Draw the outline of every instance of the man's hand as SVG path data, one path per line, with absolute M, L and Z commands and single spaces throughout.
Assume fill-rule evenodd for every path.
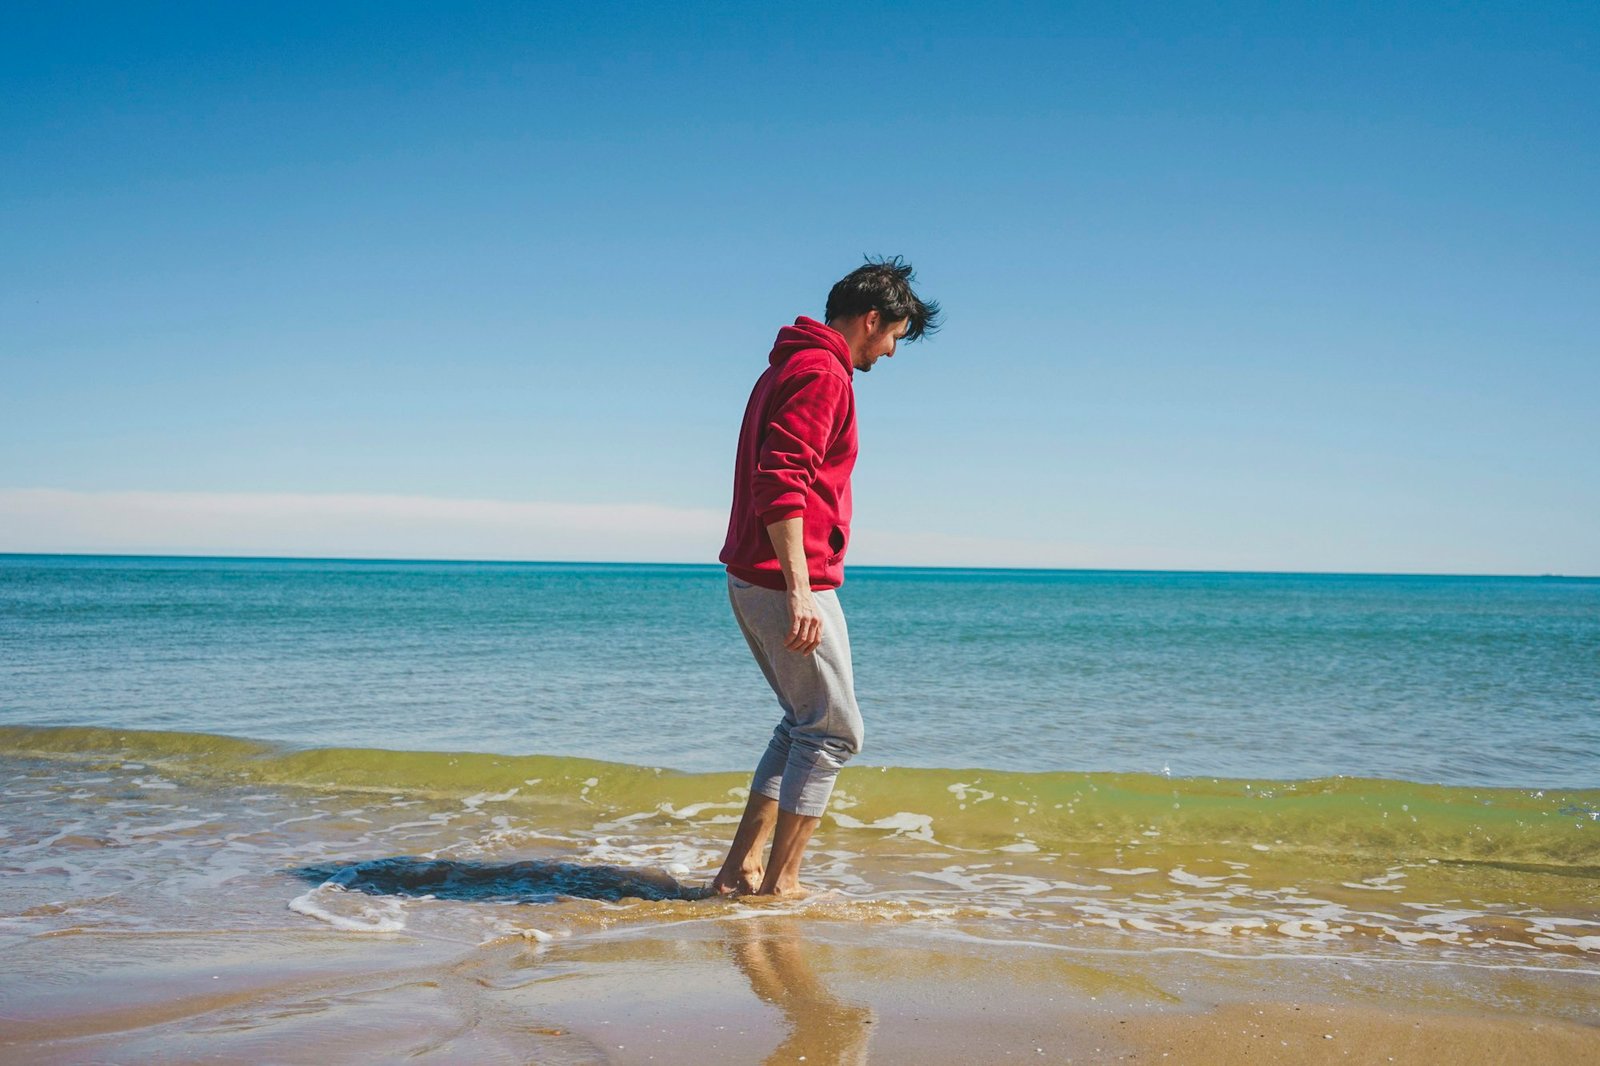
M 809 587 L 789 590 L 788 603 L 791 625 L 784 645 L 786 649 L 804 654 L 810 654 L 819 646 L 822 638 L 823 620 Z
M 788 588 L 788 603 L 791 625 L 784 645 L 786 649 L 804 654 L 812 653 L 821 643 L 823 621 L 811 590 L 803 541 L 802 519 L 797 516 L 769 523 L 766 528 Z

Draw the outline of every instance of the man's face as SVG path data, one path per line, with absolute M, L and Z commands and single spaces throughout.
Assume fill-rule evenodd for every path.
M 903 339 L 909 326 L 909 318 L 904 318 L 891 322 L 885 321 L 875 310 L 864 316 L 865 334 L 863 341 L 853 353 L 853 365 L 858 371 L 869 372 L 878 359 L 894 355 L 898 341 Z

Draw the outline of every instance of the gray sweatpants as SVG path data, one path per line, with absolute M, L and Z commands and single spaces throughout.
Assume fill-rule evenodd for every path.
M 855 699 L 848 632 L 836 592 L 830 590 L 813 593 L 824 623 L 820 645 L 810 654 L 795 653 L 783 647 L 790 625 L 786 593 L 745 582 L 729 575 L 729 595 L 734 614 L 752 652 L 784 712 L 754 774 L 751 790 L 776 800 L 783 811 L 819 818 L 824 812 L 840 767 L 861 749 L 864 728 Z

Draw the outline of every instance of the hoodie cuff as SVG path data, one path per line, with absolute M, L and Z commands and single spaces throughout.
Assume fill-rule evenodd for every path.
M 803 516 L 805 508 L 781 505 L 762 512 L 758 512 L 758 517 L 764 527 L 768 525 L 792 518 Z

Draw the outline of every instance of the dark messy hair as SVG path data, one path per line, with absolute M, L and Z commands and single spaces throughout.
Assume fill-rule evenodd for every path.
M 896 256 L 892 258 L 867 259 L 866 264 L 847 275 L 832 287 L 827 300 L 825 317 L 828 322 L 859 315 L 875 309 L 888 321 L 909 320 L 904 340 L 913 341 L 938 330 L 940 307 L 936 301 L 924 301 L 910 288 L 915 275 L 912 266 Z

